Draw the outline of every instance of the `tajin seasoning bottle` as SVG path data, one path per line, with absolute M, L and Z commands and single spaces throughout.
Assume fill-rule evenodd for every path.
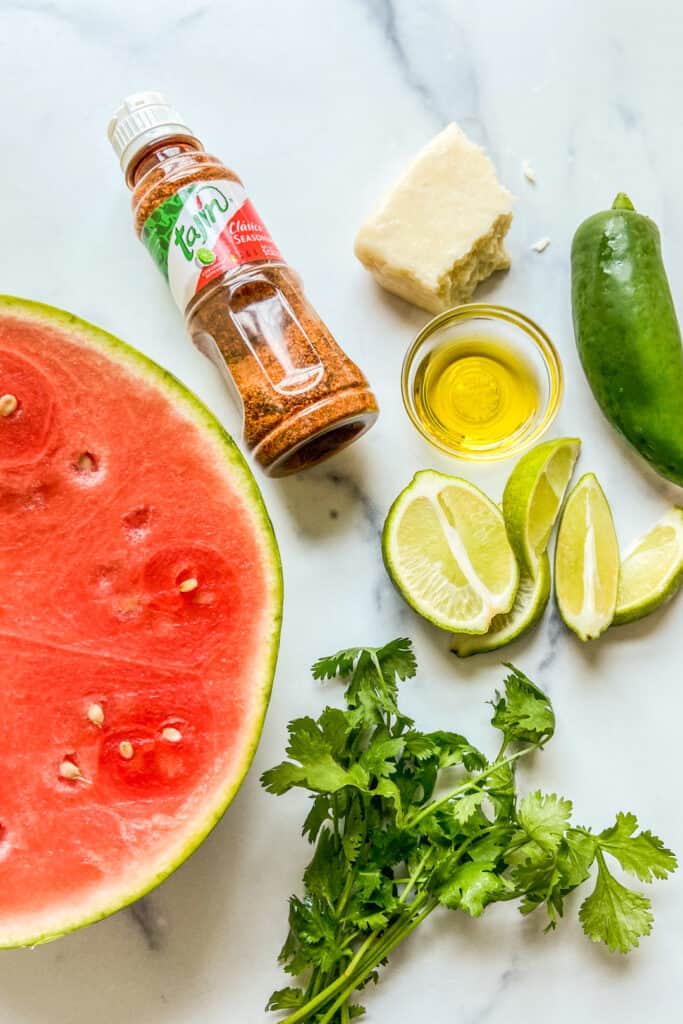
M 214 361 L 237 390 L 243 409 L 243 437 L 246 446 L 269 476 L 282 476 L 313 466 L 352 442 L 370 427 L 379 414 L 376 401 L 362 372 L 342 351 L 305 296 L 299 277 L 284 261 L 236 174 L 208 152 L 160 93 L 145 92 L 127 98 L 111 120 L 108 134 L 131 190 L 136 231 L 163 272 L 197 347 Z

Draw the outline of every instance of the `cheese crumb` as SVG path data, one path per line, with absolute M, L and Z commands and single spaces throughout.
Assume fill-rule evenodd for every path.
M 523 173 L 525 177 L 530 183 L 535 184 L 537 179 L 535 170 L 529 161 L 525 159 L 522 163 L 522 167 Z
M 512 219 L 513 196 L 498 182 L 494 167 L 483 149 L 471 142 L 456 124 L 450 124 L 424 148 L 362 226 L 355 241 L 355 254 L 385 289 L 433 313 L 437 313 L 470 299 L 477 285 L 495 271 L 509 268 L 510 258 L 503 243 Z
M 545 237 L 540 239 L 531 246 L 532 250 L 536 251 L 538 253 L 542 253 L 547 249 L 551 242 L 550 238 Z

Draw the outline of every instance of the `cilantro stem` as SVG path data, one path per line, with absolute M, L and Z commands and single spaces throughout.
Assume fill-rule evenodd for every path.
M 311 1012 L 327 1002 L 340 988 L 346 984 L 350 975 L 362 960 L 364 955 L 381 930 L 376 928 L 367 938 L 341 975 L 337 978 L 323 990 L 317 994 L 303 1006 L 283 1020 L 280 1024 L 294 1024 L 305 1019 Z
M 343 990 L 341 994 L 332 1005 L 329 1010 L 320 1020 L 320 1024 L 330 1024 L 337 1010 L 341 1007 L 347 1007 L 349 998 L 357 986 L 355 983 Z M 283 1024 L 287 1024 L 286 1020 Z
M 416 815 L 406 818 L 405 823 L 406 828 L 411 828 L 455 797 L 472 789 L 479 788 L 484 780 L 500 768 L 515 761 L 537 749 L 539 745 L 533 744 L 505 758 L 496 761 L 478 775 L 469 779 L 456 788 L 437 800 L 433 801 L 421 809 Z
M 369 956 L 364 957 L 364 962 L 358 966 L 357 973 L 362 972 L 361 980 L 385 958 L 388 954 L 416 924 L 423 919 L 424 911 L 420 913 L 418 921 L 414 915 L 416 910 L 423 906 L 428 897 L 426 893 L 421 893 L 408 908 L 408 914 L 401 915 L 395 922 L 380 935 L 375 949 L 369 951 Z M 438 900 L 434 900 L 434 907 L 438 904 Z
M 309 990 L 309 996 L 312 997 L 316 995 L 321 989 L 324 976 L 322 972 L 319 968 L 316 968 L 311 979 L 311 984 Z
M 349 871 L 346 880 L 344 888 L 340 896 L 337 904 L 335 908 L 335 913 L 337 917 L 340 917 L 345 908 L 352 890 L 355 879 L 356 871 Z
M 434 899 L 416 916 L 412 916 L 406 923 L 402 917 L 393 927 L 400 926 L 389 939 L 386 935 L 377 944 L 377 946 L 358 968 L 349 984 L 342 991 L 325 1015 L 320 1020 L 320 1024 L 331 1024 L 335 1014 L 348 1000 L 353 993 L 366 978 L 390 953 L 401 942 L 438 906 L 438 900 Z M 282 1024 L 291 1024 L 289 1018 Z M 423 902 L 425 897 L 423 896 L 418 899 Z
M 338 793 L 336 792 L 332 794 L 332 806 L 333 814 L 332 818 L 335 841 L 338 849 L 340 844 L 339 823 L 338 800 Z
M 409 892 L 414 888 L 416 882 L 421 874 L 424 867 L 432 851 L 428 850 L 421 859 L 417 867 L 410 877 L 407 881 L 403 892 L 399 900 L 399 904 L 404 905 Z
M 411 876 L 404 879 L 395 879 L 395 884 L 401 884 L 405 886 L 402 894 L 399 900 L 399 905 L 405 905 L 407 897 L 415 886 L 429 857 L 431 851 L 427 851 L 420 861 L 417 867 Z M 376 928 L 366 939 L 358 952 L 348 966 L 347 972 L 351 970 L 363 954 L 365 950 L 377 936 L 381 934 L 384 927 L 384 934 L 386 935 L 388 929 L 385 926 Z M 356 931 L 347 938 L 341 948 L 346 948 L 349 944 L 358 939 L 362 932 Z M 416 901 L 414 901 L 410 908 L 415 906 Z
M 395 937 L 405 925 L 403 915 L 388 928 L 374 930 L 365 940 L 342 974 L 324 989 L 316 994 L 303 1006 L 283 1020 L 279 1024 L 297 1024 L 318 1008 L 322 1006 L 343 987 L 351 985 L 344 999 L 335 1004 L 335 1011 L 339 1008 L 360 983 L 401 939 Z M 412 930 L 412 911 L 422 905 L 427 897 L 423 893 L 408 907 L 408 914 L 410 918 L 408 931 Z M 378 958 L 377 951 L 383 949 L 386 944 L 387 948 Z M 434 901 L 434 905 L 430 907 L 430 912 L 439 902 Z M 422 920 L 422 914 L 414 923 Z M 373 943 L 377 943 L 376 949 L 372 949 Z M 324 1024 L 324 1017 L 319 1024 Z

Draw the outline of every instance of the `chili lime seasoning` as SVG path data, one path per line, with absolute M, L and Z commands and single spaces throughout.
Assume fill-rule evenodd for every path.
M 202 144 L 160 94 L 147 92 L 126 98 L 109 125 L 109 136 L 132 192 L 132 204 L 136 231 L 166 277 L 195 345 L 215 362 L 227 380 L 233 383 L 243 406 L 243 441 L 269 476 L 282 476 L 313 466 L 352 442 L 370 427 L 379 414 L 376 401 L 362 372 L 344 353 L 305 296 L 298 276 L 284 261 L 236 174 L 204 150 Z

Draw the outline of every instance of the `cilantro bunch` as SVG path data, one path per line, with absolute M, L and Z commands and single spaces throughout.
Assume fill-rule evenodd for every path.
M 364 1013 L 354 994 L 373 981 L 394 948 L 440 905 L 478 917 L 489 903 L 516 900 L 523 915 L 545 906 L 549 929 L 562 917 L 565 898 L 595 873 L 594 889 L 580 906 L 579 917 L 587 936 L 625 954 L 651 931 L 653 918 L 648 897 L 621 884 L 609 869 L 611 860 L 643 882 L 666 878 L 676 867 L 676 858 L 654 834 L 639 830 L 635 815 L 619 813 L 613 826 L 597 834 L 571 823 L 572 802 L 537 790 L 520 799 L 515 787 L 514 762 L 545 746 L 555 731 L 555 716 L 548 697 L 512 665 L 502 693 L 494 694 L 492 724 L 502 735 L 499 754 L 491 761 L 458 732 L 420 732 L 397 705 L 398 681 L 414 676 L 417 667 L 410 640 L 398 639 L 381 648 L 352 648 L 315 663 L 314 678 L 347 678 L 346 709 L 327 707 L 317 720 L 300 717 L 289 724 L 288 760 L 263 774 L 262 782 L 269 793 L 282 794 L 297 786 L 311 791 L 313 801 L 302 830 L 316 850 L 304 874 L 304 896 L 290 899 L 289 933 L 280 955 L 285 971 L 304 982 L 273 993 L 267 1008 L 288 1013 L 282 1024 L 346 1024 Z

